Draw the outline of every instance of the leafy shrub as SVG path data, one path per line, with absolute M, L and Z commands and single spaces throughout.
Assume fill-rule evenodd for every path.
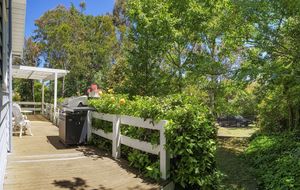
M 167 143 L 166 147 L 172 157 L 171 164 L 171 178 L 183 187 L 187 189 L 216 189 L 218 184 L 217 181 L 219 174 L 216 169 L 215 156 L 216 145 L 215 141 L 216 137 L 216 130 L 213 126 L 212 118 L 207 107 L 202 104 L 197 97 L 193 97 L 184 95 L 171 95 L 163 98 L 153 97 L 147 97 L 135 96 L 130 99 L 125 95 L 104 94 L 100 99 L 94 99 L 89 101 L 90 105 L 96 108 L 98 112 L 114 114 L 127 115 L 145 118 L 150 118 L 156 121 L 164 119 L 169 121 L 165 133 L 167 139 Z M 122 155 L 126 155 L 131 165 L 137 168 L 141 171 L 144 171 L 146 176 L 156 179 L 160 177 L 158 157 L 154 157 L 149 154 L 129 148 L 125 148 L 125 152 L 123 154 L 124 147 L 122 144 Z M 121 133 L 129 137 L 145 141 L 149 141 L 153 144 L 159 144 L 159 132 L 146 129 L 142 129 L 130 126 L 121 126 Z
M 276 132 L 285 131 L 287 126 L 288 126 L 288 109 L 286 99 L 284 95 L 284 91 L 282 87 L 277 87 L 272 91 L 268 92 L 265 94 L 263 94 L 263 97 L 257 107 L 258 109 L 258 117 L 259 125 L 264 131 L 269 132 Z
M 14 100 L 12 101 L 17 101 L 15 102 L 21 101 L 22 98 L 21 97 L 20 93 L 16 92 L 14 92 L 13 95 L 12 99 Z
M 289 133 L 290 134 L 284 134 L 260 135 L 253 140 L 248 148 L 245 153 L 247 159 L 254 169 L 255 174 L 258 178 L 260 185 L 262 189 L 273 190 L 296 190 L 300 189 L 300 141 L 299 137 L 295 134 Z
M 110 152 L 112 148 L 112 142 L 109 140 L 94 134 L 92 134 L 92 137 L 89 143 L 90 144 L 96 146 L 96 147 L 104 150 Z

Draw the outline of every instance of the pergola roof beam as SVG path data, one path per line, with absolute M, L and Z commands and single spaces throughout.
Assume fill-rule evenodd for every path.
M 27 79 L 31 79 L 30 78 L 34 73 L 34 71 L 32 71 L 30 75 L 29 75 Z
M 57 76 L 57 78 L 61 78 L 65 76 L 70 72 L 66 70 L 47 68 L 35 67 L 19 65 L 13 65 L 12 67 L 13 73 L 12 71 L 13 78 L 19 78 L 37 80 L 55 80 L 55 72 Z

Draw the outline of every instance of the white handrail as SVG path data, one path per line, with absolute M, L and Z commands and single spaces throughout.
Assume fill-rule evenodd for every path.
M 56 125 L 58 125 L 59 115 L 60 109 L 58 108 L 57 107 L 54 113 L 54 105 L 49 103 L 45 103 L 44 106 L 44 116 L 46 117 Z M 55 112 L 55 116 L 54 114 Z
M 21 109 L 32 111 L 35 113 L 36 112 L 40 112 L 42 114 L 56 125 L 58 125 L 59 112 L 59 108 L 58 107 L 55 111 L 56 115 L 55 115 L 56 117 L 54 119 L 54 108 L 53 104 L 48 103 L 44 103 L 44 107 L 43 105 L 42 102 L 26 102 L 20 101 L 22 102 L 14 102 L 22 106 L 31 106 L 29 107 L 24 107 Z M 36 106 L 38 107 L 35 107 Z M 43 109 L 44 108 L 44 111 Z
M 22 102 L 14 102 L 20 105 L 40 105 L 41 107 L 42 103 L 40 102 L 26 102 L 20 101 Z
M 19 101 L 15 101 L 13 102 L 19 104 L 22 108 L 24 110 L 32 111 L 35 115 L 35 112 L 40 112 L 42 111 L 41 107 L 42 103 L 40 102 L 27 102 Z
M 112 154 L 115 159 L 120 158 L 121 152 L 121 144 L 146 152 L 157 155 L 159 155 L 160 161 L 160 166 L 161 178 L 165 180 L 169 177 L 170 161 L 169 156 L 165 148 L 166 140 L 164 132 L 165 132 L 164 126 L 165 127 L 167 123 L 166 119 L 155 123 L 152 119 L 146 119 L 141 118 L 122 115 L 118 115 L 106 114 L 89 111 L 87 118 L 88 130 L 87 128 L 88 133 L 87 137 L 90 141 L 92 133 L 107 139 L 112 140 Z M 151 143 L 131 138 L 127 136 L 121 135 L 120 129 L 122 124 L 136 127 L 149 129 L 154 130 L 160 130 L 160 145 L 152 145 Z M 114 123 L 113 124 L 113 133 L 106 133 L 100 129 L 92 129 L 92 119 L 94 118 Z

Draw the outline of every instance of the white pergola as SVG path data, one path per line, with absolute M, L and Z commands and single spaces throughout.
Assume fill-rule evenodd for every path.
M 15 78 L 38 80 L 42 81 L 42 110 L 44 110 L 44 83 L 45 81 L 54 80 L 54 117 L 56 117 L 55 110 L 56 112 L 57 104 L 57 79 L 61 78 L 65 76 L 70 72 L 66 70 L 56 69 L 46 68 L 17 65 L 13 65 L 12 68 L 12 77 Z

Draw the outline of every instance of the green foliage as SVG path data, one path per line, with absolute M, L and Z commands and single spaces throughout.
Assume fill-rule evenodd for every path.
M 128 159 L 130 163 L 130 165 L 141 170 L 147 167 L 151 162 L 147 154 L 143 154 L 139 151 L 138 150 L 134 150 L 128 154 Z
M 19 94 L 20 97 L 14 97 L 17 99 L 13 101 L 30 101 L 41 102 L 42 96 L 42 85 L 40 82 L 26 79 L 14 79 L 13 82 L 13 90 L 15 94 Z M 44 86 L 45 98 L 45 102 L 51 102 L 52 95 L 49 91 L 49 87 L 48 86 Z M 32 86 L 32 85 L 34 85 L 34 89 Z M 33 92 L 34 92 L 34 96 L 33 97 Z
M 247 42 L 251 48 L 244 54 L 245 64 L 241 66 L 241 70 L 244 74 L 244 80 L 255 80 L 259 85 L 256 95 L 260 103 L 259 108 L 259 114 L 262 126 L 274 131 L 285 130 L 297 130 L 300 126 L 300 114 L 299 110 L 300 102 L 299 96 L 300 90 L 299 84 L 300 80 L 299 75 L 299 53 L 300 42 L 299 38 L 300 30 L 299 1 L 284 0 L 272 1 L 265 1 L 255 0 L 253 1 L 241 0 L 237 2 L 245 20 L 253 26 L 253 30 L 249 35 Z
M 109 151 L 110 152 L 112 148 L 112 142 L 110 140 L 106 139 L 94 134 L 92 134 L 92 137 L 89 143 L 90 144 L 95 146 L 100 149 L 107 151 Z
M 42 100 L 42 83 L 41 83 L 37 81 L 35 81 L 34 84 L 34 90 L 35 88 L 34 95 L 35 98 L 33 99 L 37 102 L 41 102 Z M 44 94 L 45 102 L 51 102 L 52 97 L 53 99 L 53 93 L 52 95 L 49 91 L 49 86 L 45 85 L 44 88 Z
M 252 166 L 257 177 L 258 177 L 260 185 L 262 189 L 272 190 L 276 189 L 281 190 L 287 189 L 292 190 L 296 190 L 300 188 L 300 164 L 299 160 L 300 156 L 300 141 L 299 137 L 295 134 L 291 133 L 281 133 L 283 134 L 265 135 L 260 135 L 253 140 L 248 148 L 245 153 L 247 159 Z
M 153 179 L 158 180 L 160 179 L 160 166 L 158 161 L 155 162 L 151 164 L 146 167 L 147 172 L 146 172 L 145 176 L 149 177 Z
M 70 8 L 59 6 L 47 12 L 36 21 L 37 29 L 33 38 L 29 38 L 26 42 L 23 59 L 17 63 L 35 66 L 41 64 L 41 57 L 45 60 L 46 66 L 71 70 L 69 75 L 58 83 L 60 95 L 65 96 L 83 95 L 91 82 L 96 82 L 103 88 L 112 88 L 119 93 L 128 93 L 129 95 L 104 94 L 99 100 L 91 100 L 90 104 L 100 112 L 114 114 L 122 114 L 145 118 L 151 118 L 155 121 L 163 119 L 170 120 L 165 130 L 168 143 L 166 147 L 172 156 L 172 179 L 187 189 L 214 189 L 218 186 L 215 181 L 218 177 L 214 159 L 216 130 L 212 126 L 213 117 L 224 115 L 237 115 L 258 116 L 259 125 L 268 132 L 289 131 L 299 130 L 300 124 L 300 64 L 299 60 L 300 44 L 300 1 L 286 0 L 238 0 L 234 1 L 222 0 L 205 1 L 193 0 L 116 0 L 113 15 L 96 16 L 84 15 L 85 3 L 80 4 L 81 9 L 77 10 L 73 4 Z M 246 153 L 250 163 L 254 166 L 263 189 L 299 189 L 299 139 L 294 135 L 272 135 L 260 136 L 252 142 Z M 131 165 L 146 173 L 145 175 L 155 179 L 159 178 L 159 164 L 156 157 L 122 146 L 122 153 L 129 160 Z M 21 95 L 21 100 L 40 100 L 40 83 L 31 81 L 14 80 L 14 90 Z M 150 142 L 154 145 L 159 143 L 159 132 L 125 125 L 121 127 L 121 134 L 137 139 Z M 112 129 L 112 123 L 94 119 L 93 126 L 109 133 Z M 111 143 L 107 140 L 93 136 L 93 143 L 110 151 Z M 53 91 L 51 83 L 46 90 Z M 167 95 L 181 92 L 181 95 Z
M 208 108 L 201 103 L 200 98 L 184 95 L 169 95 L 164 98 L 152 97 L 146 97 L 136 96 L 129 99 L 126 95 L 103 94 L 102 99 L 93 99 L 89 101 L 90 105 L 96 108 L 97 112 L 115 114 L 128 115 L 145 118 L 152 118 L 155 122 L 164 119 L 169 120 L 165 134 L 167 139 L 167 143 L 166 147 L 172 156 L 171 173 L 172 178 L 175 182 L 188 189 L 215 189 L 219 185 L 216 182 L 219 176 L 216 170 L 215 158 L 216 142 L 215 144 L 216 131 Z M 156 160 L 149 155 L 136 150 L 125 150 L 125 153 L 132 166 L 137 168 L 146 172 L 145 175 L 158 180 L 159 177 L 159 166 Z M 145 141 L 149 141 L 153 144 L 158 144 L 159 135 L 157 132 L 130 126 L 121 126 L 121 133 L 129 137 Z M 96 126 L 99 126 L 99 122 L 97 122 Z
M 18 92 L 14 92 L 13 95 L 12 100 L 17 102 L 21 101 L 21 96 Z
M 167 116 L 170 121 L 169 125 L 167 126 L 166 135 L 167 139 L 169 139 L 167 147 L 174 159 L 174 163 L 176 163 L 176 167 L 172 168 L 175 170 L 174 180 L 183 186 L 187 186 L 191 185 L 191 188 L 202 187 L 209 187 L 213 190 L 212 182 L 216 180 L 215 162 L 214 158 L 216 145 L 214 140 L 215 138 L 215 129 L 211 126 L 213 125 L 203 109 L 199 109 L 197 105 L 193 105 L 184 105 L 181 107 L 170 111 Z M 200 155 L 202 155 L 203 159 L 199 159 Z
M 59 103 L 63 103 L 65 100 L 65 98 L 61 98 L 63 97 L 60 98 L 56 101 Z
M 239 47 L 244 46 L 244 35 L 251 30 L 251 25 L 244 21 L 242 17 L 238 17 L 241 13 L 234 2 L 221 0 L 211 1 L 183 0 L 185 1 L 170 0 L 166 1 L 152 0 L 147 1 L 137 0 L 128 0 L 127 13 L 130 23 L 128 35 L 132 44 L 127 49 L 128 70 L 126 83 L 128 87 L 127 92 L 133 95 L 153 95 L 158 96 L 175 93 L 183 92 L 186 87 L 190 85 L 196 86 L 199 90 L 204 91 L 207 95 L 207 103 L 214 115 L 224 114 L 228 111 L 219 109 L 227 108 L 228 102 L 232 99 L 225 95 L 227 89 L 232 89 L 232 86 L 225 84 L 234 78 L 234 74 L 237 70 L 234 65 L 239 62 L 240 56 L 245 49 Z M 236 87 L 237 90 L 243 90 L 243 88 Z M 240 31 L 235 28 L 242 28 Z
M 287 125 L 288 127 L 288 115 L 287 110 L 288 110 L 286 101 L 284 98 L 284 93 L 282 88 L 278 86 L 274 89 L 273 90 L 266 93 L 265 92 L 265 97 L 263 97 L 257 107 L 258 109 L 258 114 L 259 112 L 258 118 L 260 123 L 258 124 L 266 131 L 271 131 L 269 132 L 275 131 L 279 132 L 280 131 L 284 131 L 286 127 Z M 280 110 L 282 111 L 277 111 Z
M 96 16 L 85 15 L 83 12 L 85 8 L 85 4 L 81 4 L 82 11 L 77 10 L 73 4 L 69 9 L 63 6 L 59 6 L 43 14 L 36 22 L 37 29 L 35 31 L 34 39 L 39 45 L 41 53 L 45 61 L 46 66 L 61 69 L 68 69 L 70 72 L 63 80 L 59 94 L 67 97 L 85 93 L 89 85 L 93 82 L 97 82 L 101 87 L 105 88 L 106 84 L 107 76 L 105 75 L 111 66 L 113 58 L 113 50 L 116 44 L 116 39 L 115 28 L 113 24 L 113 19 L 110 15 Z
M 107 133 L 112 132 L 112 128 L 113 126 L 112 122 L 101 120 L 93 118 L 92 123 L 93 123 L 93 127 L 96 129 L 100 129 L 105 131 Z

